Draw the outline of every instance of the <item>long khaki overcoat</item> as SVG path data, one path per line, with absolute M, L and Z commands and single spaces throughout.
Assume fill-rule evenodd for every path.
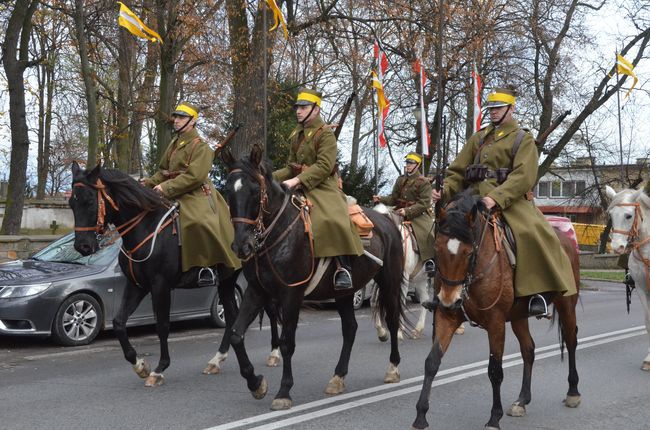
M 337 149 L 336 139 L 331 129 L 326 126 L 319 116 L 307 128 L 299 124 L 290 134 L 291 150 L 286 167 L 276 170 L 273 174 L 275 180 L 282 181 L 295 177 L 294 171 L 288 164 L 293 163 L 307 166 L 302 172 L 297 175 L 300 180 L 307 197 L 313 205 L 311 215 L 314 238 L 314 252 L 316 257 L 328 257 L 344 255 L 362 255 L 363 247 L 355 227 L 349 217 L 344 193 L 338 188 L 338 175 L 333 172 L 336 163 Z
M 186 271 L 193 267 L 206 267 L 221 264 L 233 268 L 239 268 L 242 264 L 231 249 L 231 245 L 234 239 L 234 232 L 227 204 L 221 195 L 217 192 L 208 176 L 214 157 L 214 152 L 206 142 L 201 140 L 195 128 L 174 138 L 168 146 L 161 160 L 158 171 L 151 177 L 145 180 L 145 185 L 152 187 L 160 184 L 165 197 L 179 202 L 182 246 L 182 270 Z
M 423 261 L 434 257 L 433 222 L 433 218 L 431 214 L 431 194 L 432 188 L 429 180 L 425 177 L 420 175 L 420 171 L 414 171 L 411 175 L 400 175 L 395 182 L 391 195 L 380 197 L 380 202 L 390 206 L 397 206 L 405 208 L 405 220 L 411 222 L 420 253 L 420 257 Z
M 519 297 L 550 291 L 557 291 L 569 295 L 577 293 L 570 262 L 551 226 L 533 203 L 525 198 L 525 194 L 532 189 L 537 179 L 538 163 L 538 153 L 533 137 L 527 132 L 512 161 L 511 151 L 517 134 L 520 128 L 516 120 L 511 120 L 494 129 L 492 125 L 472 135 L 447 171 L 443 195 L 446 199 L 463 190 L 466 167 L 474 163 L 481 135 L 486 136 L 484 145 L 480 153 L 480 163 L 493 170 L 500 168 L 513 168 L 504 184 L 499 185 L 494 177 L 471 185 L 482 196 L 489 196 L 499 205 L 507 222 L 513 230 L 516 242 L 517 254 L 517 265 L 515 271 L 515 294 Z

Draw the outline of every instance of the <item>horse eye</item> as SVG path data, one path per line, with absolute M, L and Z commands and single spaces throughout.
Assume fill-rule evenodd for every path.
M 630 214 L 626 214 L 625 217 L 625 219 L 629 219 L 628 220 L 632 218 L 632 215 Z

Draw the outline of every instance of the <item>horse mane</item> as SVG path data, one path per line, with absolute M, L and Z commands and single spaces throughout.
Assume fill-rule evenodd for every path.
M 283 193 L 292 192 L 283 185 L 275 181 L 272 175 L 273 171 L 271 163 L 266 157 L 258 166 L 247 158 L 243 158 L 236 161 L 234 165 L 229 169 L 241 169 L 245 174 L 256 177 L 261 173 L 271 187 L 276 186 L 280 188 Z
M 115 201 L 118 207 L 134 207 L 144 211 L 152 211 L 166 206 L 163 198 L 149 187 L 143 186 L 130 176 L 118 170 L 110 169 L 101 169 L 99 173 L 99 178 L 110 188 L 112 197 Z
M 469 224 L 469 214 L 476 209 L 478 200 L 481 198 L 470 189 L 466 190 L 456 195 L 452 201 L 446 207 L 444 217 L 441 218 L 440 231 L 446 235 L 457 239 L 465 243 L 473 243 L 474 239 L 473 230 Z

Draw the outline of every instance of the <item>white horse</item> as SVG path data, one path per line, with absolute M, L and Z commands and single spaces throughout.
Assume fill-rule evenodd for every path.
M 428 300 L 429 296 L 427 289 L 427 277 L 418 254 L 414 251 L 413 242 L 415 240 L 410 229 L 405 226 L 401 217 L 394 213 L 390 208 L 381 203 L 376 205 L 373 209 L 378 212 L 387 215 L 395 222 L 402 236 L 404 253 L 405 258 L 403 275 L 402 290 L 402 300 L 405 303 L 409 287 L 413 286 L 418 297 L 421 302 Z M 411 333 L 412 337 L 419 338 L 423 333 L 426 317 L 428 310 L 421 306 L 418 320 L 414 328 Z M 388 340 L 388 333 L 380 318 L 375 318 L 375 326 L 379 339 L 383 341 Z M 398 334 L 400 339 L 403 337 L 401 328 Z
M 631 250 L 628 265 L 630 274 L 635 282 L 637 292 L 645 312 L 645 322 L 648 333 L 649 348 L 641 369 L 650 372 L 650 293 L 649 289 L 650 273 L 650 198 L 641 190 L 625 189 L 617 193 L 611 187 L 606 186 L 606 194 L 611 200 L 608 210 L 612 223 L 612 248 L 616 253 L 623 254 L 628 246 Z

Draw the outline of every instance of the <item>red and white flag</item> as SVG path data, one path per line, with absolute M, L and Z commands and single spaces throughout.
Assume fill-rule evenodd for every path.
M 424 100 L 424 89 L 426 85 L 427 79 L 425 70 L 422 66 L 419 59 L 416 59 L 413 65 L 413 69 L 416 74 L 420 75 L 419 84 L 419 105 L 421 114 L 420 118 L 422 150 L 423 155 L 427 157 L 430 156 L 430 137 L 427 124 L 427 118 Z
M 389 102 L 384 93 L 383 80 L 388 67 L 388 62 L 386 54 L 380 47 L 378 42 L 375 42 L 374 47 L 374 58 L 377 59 L 378 66 L 378 73 L 371 71 L 372 75 L 372 85 L 375 89 L 377 94 L 378 118 L 378 139 L 380 147 L 385 147 L 387 143 L 384 130 L 385 119 L 386 119 L 389 109 Z
M 474 65 L 471 74 L 472 75 L 473 89 L 473 122 L 474 126 L 473 131 L 474 133 L 480 130 L 483 117 L 482 112 L 481 101 L 481 97 L 482 83 L 475 64 Z

